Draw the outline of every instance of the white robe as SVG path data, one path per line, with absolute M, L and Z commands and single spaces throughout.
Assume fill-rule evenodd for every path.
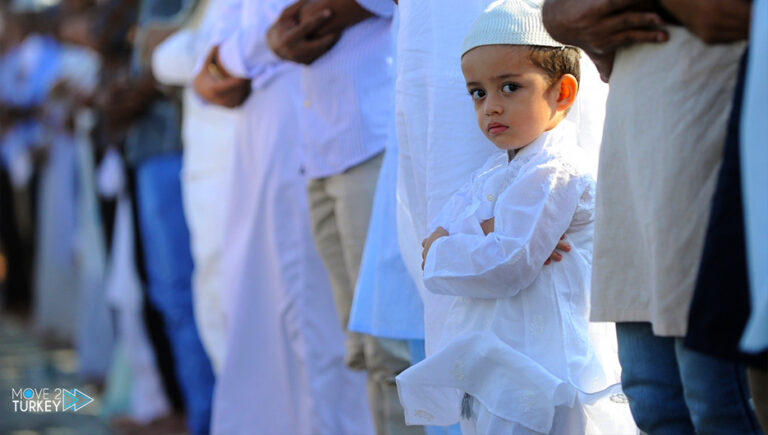
M 401 1 L 397 49 L 398 74 L 396 88 L 396 117 L 399 152 L 398 195 L 398 228 L 400 247 L 405 264 L 418 286 L 425 305 L 425 334 L 427 354 L 431 353 L 439 341 L 445 314 L 453 298 L 427 292 L 423 285 L 421 269 L 421 241 L 428 236 L 427 225 L 438 213 L 446 202 L 495 151 L 477 126 L 474 110 L 460 68 L 462 42 L 474 21 L 493 0 L 463 0 L 446 7 L 444 0 Z M 607 87 L 602 84 L 593 65 L 584 58 L 582 62 L 582 75 L 580 95 L 576 103 L 582 107 L 578 121 L 581 147 L 597 149 L 601 133 Z
M 242 119 L 233 157 L 227 205 L 222 269 L 228 336 L 225 360 L 215 391 L 212 430 L 214 434 L 364 435 L 373 432 L 365 391 L 365 373 L 348 371 L 344 364 L 344 335 L 338 321 L 329 282 L 311 237 L 305 177 L 302 173 L 301 131 L 296 114 L 302 108 L 298 68 L 284 63 L 269 80 L 259 82 L 242 108 Z M 231 27 L 267 29 L 288 1 L 246 1 L 234 3 L 221 23 Z
M 568 433 L 630 433 L 635 429 L 628 407 L 609 400 L 611 394 L 620 394 L 619 364 L 615 351 L 601 346 L 615 339 L 612 324 L 590 329 L 588 322 L 590 265 L 594 215 L 594 179 L 590 174 L 590 161 L 576 144 L 578 132 L 568 120 L 518 152 L 510 162 L 505 152 L 499 150 L 448 203 L 430 228 L 443 227 L 451 234 L 434 242 L 427 256 L 424 273 L 426 286 L 432 292 L 457 296 L 450 309 L 439 351 L 396 378 L 408 423 L 446 425 L 458 422 L 463 391 L 476 399 L 472 407 L 478 433 L 558 433 L 554 428 L 567 428 Z M 560 263 L 543 265 L 563 233 L 573 248 Z M 496 231 L 486 236 L 479 224 L 493 217 Z

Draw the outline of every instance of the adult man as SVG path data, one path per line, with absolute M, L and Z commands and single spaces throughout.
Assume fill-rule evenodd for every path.
M 215 45 L 195 81 L 196 91 L 209 101 L 226 106 L 243 106 L 231 172 L 222 258 L 224 305 L 227 311 L 228 344 L 214 403 L 213 433 L 226 434 L 273 434 L 277 433 L 368 434 L 372 429 L 368 407 L 364 399 L 364 377 L 344 366 L 344 334 L 337 320 L 330 287 L 311 238 L 305 176 L 302 129 L 306 124 L 299 66 L 274 57 L 266 43 L 267 30 L 289 2 L 282 0 L 266 1 L 234 0 L 221 17 Z M 316 31 L 329 18 L 321 11 L 306 17 L 302 31 Z M 338 35 L 332 34 L 322 41 L 321 49 L 304 58 L 308 63 L 329 48 Z M 261 398 L 257 407 L 252 406 L 254 394 Z
M 374 1 L 326 0 L 307 4 L 299 2 L 286 9 L 269 30 L 267 40 L 272 51 L 281 58 L 310 65 L 302 69 L 302 89 L 305 94 L 303 139 L 313 237 L 331 280 L 338 313 L 343 327 L 347 327 L 370 217 L 375 190 L 384 150 L 389 137 L 392 116 L 390 94 L 393 80 L 388 65 L 391 53 L 390 19 L 393 12 L 393 4 Z M 378 433 L 406 433 L 419 430 L 406 428 L 393 377 L 408 367 L 410 358 L 406 341 L 372 337 L 347 331 L 346 362 L 349 367 L 367 370 L 369 399 Z M 296 17 L 301 25 L 305 16 L 325 8 L 335 15 L 328 24 L 301 37 L 296 37 Z M 338 39 L 331 50 L 319 57 L 302 54 L 304 47 L 324 38 Z
M 137 208 L 148 280 L 148 296 L 162 314 L 173 353 L 177 376 L 187 408 L 187 421 L 191 434 L 208 433 L 209 427 L 214 378 L 210 363 L 198 336 L 193 311 L 191 282 L 193 267 L 189 244 L 189 235 L 183 211 L 180 177 L 182 159 L 178 115 L 174 103 L 160 93 L 149 70 L 149 58 L 155 46 L 182 23 L 195 4 L 192 0 L 161 1 L 157 0 L 143 0 L 139 12 L 139 30 L 135 40 L 131 79 L 111 85 L 107 116 L 114 122 L 124 122 L 130 125 L 126 140 L 126 160 L 136 169 Z M 163 22 L 167 27 L 158 29 L 157 22 Z
M 592 319 L 598 321 L 616 321 L 623 382 L 635 420 L 645 433 L 755 433 L 756 425 L 748 405 L 743 370 L 739 365 L 684 348 L 681 338 L 686 335 L 688 313 L 725 135 L 725 129 L 739 60 L 743 51 L 743 44 L 733 42 L 745 38 L 750 6 L 745 2 L 662 0 L 658 6 L 636 1 L 590 1 L 548 0 L 544 12 L 545 25 L 556 40 L 581 47 L 597 61 L 606 80 L 609 76 L 611 85 L 601 156 L 601 171 L 598 186 L 595 248 L 593 270 Z M 661 27 L 661 14 L 685 25 Z M 630 25 L 623 31 L 615 31 L 621 23 Z M 635 42 L 665 42 L 664 44 L 635 44 Z M 705 42 L 729 43 L 710 47 Z

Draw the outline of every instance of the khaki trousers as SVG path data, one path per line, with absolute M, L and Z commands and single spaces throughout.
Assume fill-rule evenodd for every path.
M 382 153 L 342 173 L 324 178 L 309 180 L 308 193 L 313 238 L 329 276 L 340 321 L 345 331 L 348 323 L 369 222 L 379 173 L 383 158 Z M 405 426 L 403 409 L 399 402 L 394 377 L 410 366 L 410 357 L 406 341 L 377 338 L 347 331 L 346 362 L 351 369 L 367 369 L 368 381 L 367 386 L 369 402 L 377 435 L 422 434 L 424 429 Z

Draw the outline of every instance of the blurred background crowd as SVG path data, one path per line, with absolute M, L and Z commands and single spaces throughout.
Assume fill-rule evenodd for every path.
M 173 318 L 160 315 L 158 305 L 146 299 L 147 274 L 143 243 L 152 243 L 153 236 L 140 237 L 137 228 L 135 179 L 137 163 L 158 154 L 181 155 L 180 122 L 181 88 L 159 86 L 149 69 L 149 56 L 164 38 L 195 19 L 196 2 L 166 1 L 143 5 L 137 0 L 15 1 L 0 2 L 0 144 L 0 271 L 4 324 L 15 320 L 26 327 L 49 349 L 74 348 L 76 357 L 74 365 L 79 382 L 89 382 L 93 396 L 105 395 L 99 410 L 107 420 L 120 416 L 129 417 L 117 426 L 134 431 L 153 420 L 163 434 L 186 430 L 183 418 L 161 418 L 181 413 L 199 397 L 203 425 L 207 425 L 214 377 L 191 321 L 192 331 L 166 326 Z M 203 356 L 197 364 L 186 364 L 185 378 L 200 384 L 183 400 L 168 331 L 191 337 L 174 342 Z M 167 309 L 191 316 L 191 295 L 183 274 L 192 268 L 188 242 L 176 255 L 182 275 L 174 285 L 187 287 L 187 299 L 165 301 Z M 13 421 L 7 420 L 0 431 L 14 429 Z M 179 232 L 187 231 L 182 217 L 176 224 Z M 129 144 L 154 143 L 154 149 Z M 11 344 L 3 344 L 12 354 Z M 36 385 L 53 388 L 59 385 Z

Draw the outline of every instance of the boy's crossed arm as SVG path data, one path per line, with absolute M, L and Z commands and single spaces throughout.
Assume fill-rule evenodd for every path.
M 422 241 L 422 245 L 423 249 L 422 254 L 422 270 L 424 269 L 426 258 L 433 243 L 439 238 L 449 236 L 448 231 L 439 225 L 436 230 L 427 238 Z M 562 260 L 562 255 L 557 251 L 569 252 L 571 248 L 570 244 L 565 239 L 565 234 L 563 234 L 549 258 L 548 258 L 544 264 L 549 265 L 552 260 L 558 262 Z M 484 221 L 480 225 L 483 231 L 486 236 L 490 233 L 494 231 L 494 224 L 495 220 L 493 217 Z

